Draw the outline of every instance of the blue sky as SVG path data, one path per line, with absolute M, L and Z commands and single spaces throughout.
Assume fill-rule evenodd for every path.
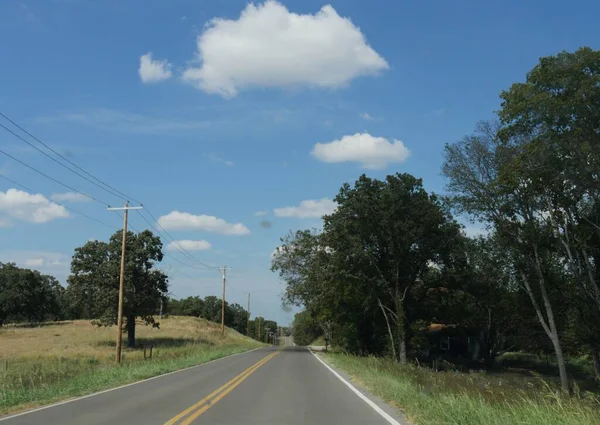
M 394 172 L 408 172 L 423 178 L 427 190 L 443 192 L 444 181 L 440 174 L 442 147 L 470 132 L 478 120 L 492 118 L 499 105 L 499 91 L 522 79 L 540 57 L 583 46 L 600 47 L 597 23 L 600 7 L 596 1 L 426 1 L 340 0 L 327 3 L 313 0 L 269 2 L 248 6 L 246 0 L 147 0 L 141 1 L 43 0 L 3 1 L 0 5 L 0 111 L 90 173 L 145 204 L 162 225 L 203 264 L 231 266 L 228 300 L 245 304 L 247 291 L 252 293 L 252 311 L 288 324 L 293 313 L 281 309 L 279 295 L 284 287 L 269 270 L 270 257 L 280 238 L 290 230 L 320 226 L 319 214 L 332 210 L 332 200 L 343 182 L 353 181 L 363 172 L 377 179 Z M 55 275 L 64 283 L 73 249 L 91 239 L 107 239 L 112 230 L 51 203 L 51 199 L 118 228 L 122 220 L 100 203 L 65 194 L 70 191 L 0 154 L 0 174 L 34 190 L 33 196 L 0 178 L 0 261 L 12 261 Z M 85 193 L 115 206 L 124 202 L 62 168 L 5 131 L 0 131 L 0 149 Z M 163 266 L 171 272 L 171 292 L 177 296 L 220 294 L 220 276 L 216 270 L 200 270 L 180 264 L 200 265 L 175 250 L 169 250 Z M 135 211 L 130 223 L 139 230 L 148 226 Z

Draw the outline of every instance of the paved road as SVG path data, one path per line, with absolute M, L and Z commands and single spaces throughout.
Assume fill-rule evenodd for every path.
M 385 419 L 371 406 L 354 393 L 350 388 L 305 348 L 288 346 L 284 348 L 276 347 L 262 349 L 227 358 L 190 369 L 18 416 L 0 420 L 0 425 L 26 425 L 41 424 L 48 425 L 153 424 L 186 425 L 192 424 L 225 425 L 239 424 L 248 425 L 387 425 L 397 423 Z

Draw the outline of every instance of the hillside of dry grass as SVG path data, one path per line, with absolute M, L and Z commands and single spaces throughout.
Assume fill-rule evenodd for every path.
M 209 361 L 221 357 L 258 347 L 259 343 L 227 327 L 225 335 L 221 335 L 220 325 L 202 319 L 190 317 L 170 317 L 161 319 L 159 329 L 145 326 L 141 323 L 136 326 L 136 349 L 124 348 L 121 366 L 114 366 L 116 327 L 97 327 L 86 321 L 60 322 L 41 324 L 34 326 L 11 326 L 0 328 L 0 413 L 33 406 L 116 386 Z M 150 345 L 152 348 L 152 358 L 148 358 Z

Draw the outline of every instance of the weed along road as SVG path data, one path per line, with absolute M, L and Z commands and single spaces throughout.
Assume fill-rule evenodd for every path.
M 31 425 L 35 424 L 54 425 L 156 424 L 177 425 L 199 424 L 224 425 L 242 424 L 247 425 L 386 425 L 404 424 L 388 407 L 367 398 L 305 348 L 299 347 L 274 347 L 259 349 L 122 387 L 0 419 L 0 425 Z

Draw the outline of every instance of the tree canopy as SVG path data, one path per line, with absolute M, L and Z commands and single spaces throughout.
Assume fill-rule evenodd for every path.
M 309 329 L 312 322 L 333 333 L 335 342 L 350 352 L 389 354 L 401 361 L 425 351 L 431 355 L 447 348 L 432 336 L 439 330 L 454 332 L 456 343 L 472 345 L 471 340 L 477 340 L 476 351 L 488 364 L 507 348 L 554 352 L 563 389 L 570 389 L 563 354 L 590 352 L 600 377 L 600 174 L 600 52 L 587 48 L 543 58 L 527 75 L 526 79 L 501 93 L 502 104 L 495 121 L 478 123 L 475 132 L 445 146 L 442 174 L 447 178 L 447 194 L 443 199 L 426 191 L 420 179 L 407 174 L 393 174 L 380 181 L 363 175 L 352 185 L 344 183 L 335 199 L 338 209 L 323 218 L 323 230 L 301 230 L 285 236 L 272 261 L 272 268 L 286 284 L 284 302 L 304 306 L 305 312 L 297 317 L 299 327 Z M 481 224 L 487 236 L 468 239 L 452 215 Z
M 118 231 L 111 236 L 109 242 L 91 241 L 76 249 L 71 264 L 71 274 L 68 279 L 68 291 L 71 300 L 83 313 L 88 312 L 98 325 L 116 325 L 117 315 L 122 232 Z M 159 237 L 152 234 L 148 229 L 138 234 L 128 232 L 126 240 L 126 252 L 123 315 L 126 320 L 126 327 L 129 348 L 135 346 L 135 334 L 136 318 L 142 319 L 145 324 L 158 327 L 159 323 L 153 317 L 160 311 L 160 304 L 168 289 L 168 279 L 165 273 L 155 268 L 156 264 L 163 259 L 162 243 Z

